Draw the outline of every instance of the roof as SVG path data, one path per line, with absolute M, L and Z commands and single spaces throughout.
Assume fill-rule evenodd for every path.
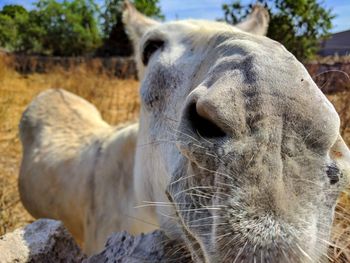
M 350 55 L 350 30 L 345 30 L 347 31 L 344 31 L 332 34 L 330 38 L 322 42 L 321 46 L 322 46 L 319 52 L 320 55 L 325 56 L 335 55 L 337 54 L 342 56 L 345 55 Z

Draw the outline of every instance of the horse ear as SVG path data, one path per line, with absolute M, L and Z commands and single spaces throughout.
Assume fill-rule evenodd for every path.
M 342 174 L 346 176 L 349 182 L 350 182 L 350 151 L 341 136 L 339 136 L 337 140 L 333 146 L 332 146 L 330 155 L 332 159 L 336 162 L 340 169 L 342 173 Z
M 137 49 L 140 40 L 144 33 L 151 27 L 160 23 L 156 21 L 145 16 L 139 12 L 137 10 L 128 0 L 125 0 L 124 3 L 122 18 L 124 24 L 127 32 L 129 36 L 133 43 L 135 50 Z
M 254 5 L 251 12 L 244 21 L 235 25 L 235 26 L 244 31 L 247 32 L 257 35 L 266 35 L 268 29 L 270 18 L 268 11 L 262 6 L 260 5 Z

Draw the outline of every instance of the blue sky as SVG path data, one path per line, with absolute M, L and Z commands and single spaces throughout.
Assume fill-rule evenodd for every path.
M 233 0 L 164 0 L 160 0 L 160 6 L 167 20 L 191 18 L 212 19 L 221 18 L 224 16 L 221 8 L 222 4 L 233 2 Z M 350 0 L 323 0 L 324 4 L 327 8 L 332 8 L 336 17 L 333 21 L 334 27 L 332 32 L 337 32 L 350 29 Z M 20 4 L 27 8 L 31 8 L 33 0 L 0 0 L 0 7 L 6 4 Z M 241 2 L 245 4 L 253 2 L 253 0 L 242 0 Z M 96 2 L 102 3 L 104 0 L 97 0 Z

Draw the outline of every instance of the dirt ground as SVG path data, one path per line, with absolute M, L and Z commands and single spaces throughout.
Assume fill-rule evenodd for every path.
M 20 75 L 11 68 L 11 62 L 4 58 L 0 57 L 0 235 L 13 230 L 18 227 L 33 221 L 33 218 L 29 215 L 21 204 L 18 193 L 17 180 L 21 155 L 21 148 L 18 135 L 18 125 L 21 114 L 28 103 L 40 92 L 49 88 L 63 88 L 78 94 L 94 104 L 101 112 L 103 117 L 108 123 L 115 124 L 129 120 L 136 119 L 139 111 L 138 88 L 139 83 L 133 79 L 121 80 L 103 73 L 97 73 L 83 65 L 73 68 L 69 72 L 58 69 L 46 74 L 40 74 Z M 330 249 L 330 257 L 338 259 L 334 262 L 350 262 L 350 194 L 346 192 L 339 198 L 333 231 L 333 237 L 335 244 Z M 335 106 L 342 119 L 341 132 L 346 142 L 350 146 L 350 88 L 349 91 L 338 92 L 328 97 Z

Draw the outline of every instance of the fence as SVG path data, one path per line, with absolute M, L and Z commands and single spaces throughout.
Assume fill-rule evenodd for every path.
M 94 72 L 101 72 L 113 75 L 119 78 L 136 78 L 137 76 L 136 67 L 132 57 L 115 57 L 105 58 L 83 57 L 50 57 L 38 56 L 16 55 L 10 55 L 13 57 L 12 62 L 15 70 L 23 74 L 36 73 L 46 73 L 55 68 L 59 67 L 68 70 L 73 67 L 83 65 L 94 70 Z
M 104 58 L 82 57 L 49 57 L 37 56 L 13 55 L 13 61 L 15 69 L 19 72 L 24 74 L 33 73 L 45 73 L 57 67 L 60 67 L 66 70 L 83 64 L 89 68 L 94 69 L 95 72 L 103 72 L 119 78 L 137 78 L 136 66 L 132 57 L 116 57 Z M 329 94 L 346 90 L 350 90 L 350 61 L 338 61 L 331 60 L 326 62 L 314 62 L 305 64 L 305 66 L 314 80 L 324 93 Z

